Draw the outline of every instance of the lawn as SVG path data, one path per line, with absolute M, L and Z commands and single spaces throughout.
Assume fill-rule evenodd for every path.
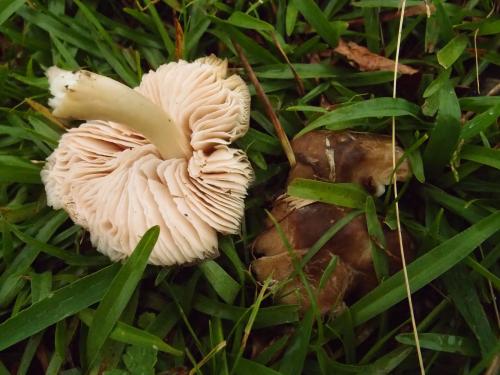
M 15 374 L 214 374 L 242 375 L 347 374 L 497 374 L 500 368 L 500 319 L 497 299 L 500 283 L 500 159 L 498 118 L 500 114 L 500 32 L 499 3 L 493 0 L 408 0 L 402 5 L 399 0 L 259 0 L 253 1 L 183 0 L 0 0 L 0 375 Z M 80 125 L 54 117 L 48 104 L 50 86 L 44 72 L 52 65 L 72 71 L 86 69 L 135 87 L 147 71 L 177 60 L 191 61 L 212 54 L 227 60 L 230 73 L 242 76 L 251 94 L 250 130 L 232 145 L 245 151 L 254 171 L 239 234 L 218 236 L 219 257 L 187 266 L 164 267 L 146 264 L 158 236 L 158 226 L 147 231 L 129 258 L 114 264 L 92 246 L 88 232 L 71 221 L 66 211 L 49 208 L 40 172 L 68 127 Z M 330 237 L 356 217 L 367 221 L 377 286 L 323 314 L 314 301 L 308 310 L 279 299 L 282 284 L 271 279 L 258 281 L 252 269 L 254 241 L 274 218 L 269 213 L 274 199 L 286 191 L 292 196 L 344 207 L 353 213 L 326 234 Z M 356 184 L 297 180 L 287 186 L 287 176 L 296 159 L 288 142 L 310 132 L 325 129 L 332 131 L 350 130 L 392 136 L 405 151 L 400 161 L 411 167 L 411 176 L 374 198 Z M 389 274 L 382 230 L 398 230 L 408 234 L 414 251 L 404 270 Z M 310 292 L 302 264 L 296 260 L 294 277 Z M 339 269 L 337 256 L 325 268 L 326 279 Z M 323 243 L 317 242 L 308 251 L 319 251 Z M 399 62 L 398 74 L 394 74 L 395 61 Z M 283 234 L 276 220 L 276 232 Z

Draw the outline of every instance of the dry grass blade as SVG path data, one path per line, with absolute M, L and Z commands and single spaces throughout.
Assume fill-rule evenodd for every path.
M 175 54 L 176 60 L 179 60 L 183 58 L 184 54 L 184 34 L 182 26 L 179 21 L 177 17 L 174 17 L 175 31 Z
M 67 130 L 67 127 L 59 120 L 54 116 L 53 116 L 51 112 L 48 108 L 37 102 L 29 98 L 26 98 L 25 101 L 30 107 L 47 119 L 59 127 L 64 130 Z
M 295 68 L 282 48 L 277 39 L 275 33 L 272 33 L 273 40 L 274 44 L 284 59 L 292 72 L 293 75 L 296 82 L 298 94 L 301 96 L 304 96 L 305 92 L 304 86 L 302 81 Z
M 255 88 L 258 98 L 263 106 L 266 113 L 273 125 L 291 167 L 294 167 L 296 163 L 296 159 L 289 140 L 275 112 L 274 111 L 270 102 L 247 59 L 239 44 L 234 41 L 232 41 L 238 53 L 240 59 L 247 73 L 248 77 Z
M 227 343 L 225 340 L 219 343 L 199 362 L 190 370 L 189 375 L 193 375 L 198 372 L 200 368 L 204 365 L 215 355 L 220 351 L 226 347 Z
M 410 312 L 412 327 L 414 335 L 420 370 L 421 374 L 425 375 L 425 369 L 422 356 L 418 332 L 414 313 L 412 297 L 410 288 L 405 256 L 399 207 L 398 198 L 398 190 L 396 178 L 393 178 L 393 190 L 395 202 L 394 201 L 395 209 L 400 253 L 403 270 L 406 291 Z M 397 98 L 397 70 L 399 58 L 402 31 L 406 2 L 406 0 L 401 0 L 401 12 L 399 25 L 395 60 L 394 62 L 393 93 L 393 98 Z M 396 171 L 397 162 L 396 157 L 396 122 L 395 117 L 392 117 L 392 156 L 393 170 Z
M 397 64 L 392 60 L 374 53 L 367 48 L 359 45 L 351 41 L 346 42 L 341 39 L 340 38 L 338 46 L 333 50 L 338 54 L 343 56 L 353 63 L 362 71 L 394 71 L 396 64 L 399 73 L 412 75 L 418 72 L 418 70 L 403 64 Z

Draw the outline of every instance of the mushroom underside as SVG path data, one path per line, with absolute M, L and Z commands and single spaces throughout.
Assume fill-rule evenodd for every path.
M 231 142 L 245 134 L 248 128 L 250 98 L 247 87 L 239 76 L 227 76 L 227 62 L 211 56 L 189 63 L 182 61 L 165 65 L 144 75 L 139 87 L 132 90 L 107 78 L 92 74 L 64 72 L 65 77 L 54 76 L 59 72 L 53 70 L 51 79 L 57 81 L 57 86 L 51 90 L 55 97 L 51 103 L 57 106 L 54 111 L 71 118 L 71 113 L 85 113 L 84 108 L 98 109 L 108 121 L 90 120 L 63 135 L 57 148 L 49 157 L 42 173 L 49 205 L 56 209 L 66 209 L 73 221 L 89 231 L 92 243 L 100 251 L 116 261 L 129 256 L 146 230 L 155 224 L 160 226 L 160 235 L 149 259 L 150 263 L 161 265 L 187 264 L 218 256 L 217 233 L 233 234 L 238 232 L 244 209 L 244 200 L 253 175 L 251 166 L 244 151 L 229 147 Z M 140 93 L 155 109 L 150 115 L 164 110 L 170 123 L 158 126 L 154 119 L 148 124 L 148 113 L 134 113 L 129 117 L 141 122 L 139 128 L 147 129 L 146 135 L 134 130 L 134 124 L 117 123 L 109 119 L 128 117 L 112 108 L 114 99 L 98 97 L 106 102 L 82 104 L 75 100 L 101 84 L 133 99 Z M 180 132 L 173 132 L 165 127 L 165 134 L 186 137 L 190 148 L 189 155 L 165 160 L 159 147 L 168 146 L 169 139 L 157 140 L 163 136 L 162 126 L 175 126 Z M 120 111 L 127 111 L 126 100 L 120 97 Z M 67 87 L 60 82 L 67 76 L 71 77 Z M 135 111 L 140 111 L 134 103 L 129 106 Z

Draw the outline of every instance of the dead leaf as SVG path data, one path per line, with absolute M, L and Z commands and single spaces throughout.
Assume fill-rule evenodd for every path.
M 352 62 L 362 71 L 394 71 L 395 61 L 373 53 L 365 47 L 359 45 L 351 41 L 347 42 L 339 39 L 339 45 L 333 50 L 337 53 L 345 57 Z M 403 64 L 398 64 L 398 72 L 404 74 L 414 74 L 418 72 L 418 70 Z

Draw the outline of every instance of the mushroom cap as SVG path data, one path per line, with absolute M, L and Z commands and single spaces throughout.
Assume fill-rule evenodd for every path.
M 192 154 L 188 160 L 183 158 L 163 160 L 156 148 L 143 136 L 121 124 L 107 121 L 89 121 L 63 135 L 57 148 L 49 157 L 41 175 L 46 189 L 48 204 L 56 209 L 63 208 L 68 212 L 73 221 L 88 230 L 94 246 L 115 261 L 128 257 L 145 231 L 153 225 L 160 225 L 160 235 L 149 260 L 151 264 L 166 265 L 189 263 L 218 255 L 217 233 L 230 234 L 238 232 L 244 211 L 244 201 L 253 173 L 245 152 L 227 146 L 246 133 L 249 125 L 250 97 L 246 83 L 237 75 L 227 76 L 227 61 L 211 56 L 189 63 L 181 61 L 164 65 L 144 75 L 137 91 L 169 113 L 191 145 Z
M 299 177 L 303 178 L 318 179 L 334 182 L 347 182 L 358 183 L 377 196 L 383 195 L 386 186 L 390 184 L 393 170 L 392 157 L 392 139 L 388 136 L 377 134 L 348 131 L 335 132 L 326 130 L 310 132 L 292 141 L 292 146 L 297 159 L 297 165 L 290 171 L 289 181 Z M 407 181 L 412 174 L 408 162 L 405 158 L 399 166 L 395 175 L 397 181 Z M 404 155 L 403 149 L 396 145 L 395 151 L 397 161 Z

